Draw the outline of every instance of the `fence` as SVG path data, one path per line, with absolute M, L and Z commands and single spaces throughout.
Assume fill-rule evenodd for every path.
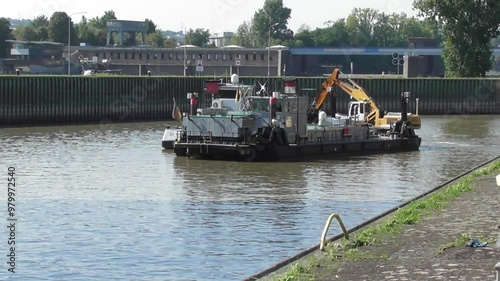
M 0 76 L 0 126 L 64 124 L 99 122 L 103 120 L 120 121 L 166 120 L 171 118 L 174 97 L 182 111 L 188 111 L 189 104 L 185 93 L 192 92 L 203 93 L 205 80 L 214 78 L 200 77 L 127 77 L 122 76 L 110 77 L 16 76 Z M 377 79 L 354 79 L 372 96 L 382 109 L 390 111 L 399 111 L 399 94 L 404 91 L 411 91 L 411 111 L 415 109 L 414 98 L 419 98 L 419 114 L 500 114 L 500 80 L 492 79 Z M 282 91 L 283 83 L 281 78 L 252 77 L 241 77 L 240 81 L 246 84 L 254 84 L 259 90 L 259 84 L 266 84 L 271 91 Z M 301 77 L 297 79 L 297 90 L 309 94 L 312 98 L 326 79 L 322 77 L 316 78 Z M 346 112 L 350 97 L 339 89 L 334 89 L 337 93 L 337 112 Z

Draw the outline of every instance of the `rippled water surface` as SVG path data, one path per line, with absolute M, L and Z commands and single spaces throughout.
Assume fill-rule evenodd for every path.
M 465 171 L 476 165 L 500 155 L 500 116 L 451 117 L 423 117 L 423 129 L 417 132 L 423 139 L 421 150 L 417 152 L 361 157 L 327 161 L 269 164 L 217 162 L 180 158 L 161 149 L 161 137 L 166 123 L 119 124 L 103 130 L 98 126 L 85 126 L 9 129 L 0 129 L 2 182 L 6 182 L 8 166 L 16 167 L 18 223 L 17 228 L 17 271 L 14 280 L 240 280 L 308 247 L 317 244 L 326 218 L 333 212 L 341 214 L 348 227 L 352 227 Z M 7 253 L 7 241 L 1 242 L 2 253 Z M 1 237 L 7 237 L 6 229 L 2 226 Z M 6 263 L 2 262 L 2 270 L 6 270 Z

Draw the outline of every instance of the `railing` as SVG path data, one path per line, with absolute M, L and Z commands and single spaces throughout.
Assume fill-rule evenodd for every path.
M 500 262 L 498 262 L 495 266 L 496 272 L 497 270 L 496 275 L 496 281 L 500 281 Z
M 330 215 L 325 225 L 321 238 L 320 247 L 320 251 L 324 251 L 324 249 L 326 245 L 326 238 L 328 231 L 329 228 L 333 219 L 335 218 L 338 222 L 343 232 L 344 236 L 348 241 L 349 239 L 349 235 L 346 229 L 340 216 L 339 215 L 334 213 L 335 214 Z

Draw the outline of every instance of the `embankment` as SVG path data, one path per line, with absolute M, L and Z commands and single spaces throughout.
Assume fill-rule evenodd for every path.
M 170 119 L 175 98 L 182 111 L 188 111 L 189 104 L 185 94 L 189 92 L 203 93 L 205 81 L 214 77 L 135 77 L 117 76 L 99 77 L 33 76 L 0 76 L 0 126 L 37 126 L 42 125 L 111 122 L 122 122 L 164 120 Z M 500 79 L 444 79 L 436 78 L 408 79 L 359 78 L 354 80 L 365 88 L 383 110 L 399 111 L 399 94 L 404 91 L 411 92 L 410 110 L 415 112 L 415 98 L 419 99 L 419 111 L 420 115 L 465 114 L 500 114 Z M 308 95 L 313 99 L 325 78 L 298 77 L 297 82 L 297 90 Z M 337 112 L 346 112 L 349 96 L 337 88 Z M 240 81 L 246 84 L 255 84 L 259 90 L 259 83 L 264 84 L 268 78 L 264 77 L 241 77 Z M 281 91 L 283 87 L 282 78 L 270 78 L 267 85 L 271 91 Z

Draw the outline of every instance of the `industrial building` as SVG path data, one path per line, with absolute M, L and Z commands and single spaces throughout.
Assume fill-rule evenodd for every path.
M 439 77 L 444 75 L 444 66 L 440 48 L 427 46 L 429 40 L 420 38 L 409 38 L 409 48 L 289 48 L 282 46 L 273 46 L 269 48 L 245 48 L 233 45 L 217 48 L 201 48 L 187 45 L 175 48 L 156 48 L 145 46 L 124 47 L 120 46 L 97 47 L 91 46 L 71 46 L 72 73 L 77 74 L 83 70 L 83 62 L 93 62 L 104 66 L 106 70 L 114 73 L 132 75 L 181 75 L 226 76 L 236 73 L 242 76 L 309 76 L 321 76 L 329 73 L 338 66 L 344 73 L 363 74 L 400 74 L 406 77 Z M 37 42 L 13 42 L 11 57 L 3 62 L 3 68 L 11 71 L 22 64 L 26 72 L 39 73 L 48 73 L 41 70 L 64 74 L 68 72 L 64 66 L 67 55 L 67 47 L 57 43 Z M 500 48 L 495 48 L 493 54 L 500 57 Z

